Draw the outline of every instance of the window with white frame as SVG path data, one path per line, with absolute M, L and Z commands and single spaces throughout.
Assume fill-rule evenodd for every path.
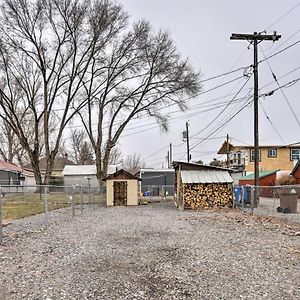
M 254 162 L 255 158 L 254 156 L 255 154 L 255 149 L 250 149 L 250 161 L 253 162 Z M 258 155 L 258 161 L 261 161 L 261 152 L 259 148 Z
M 277 149 L 275 148 L 269 148 L 268 151 L 268 157 L 271 158 L 276 158 L 277 156 Z
M 290 151 L 290 159 L 292 160 L 296 160 L 300 159 L 300 148 L 291 148 Z

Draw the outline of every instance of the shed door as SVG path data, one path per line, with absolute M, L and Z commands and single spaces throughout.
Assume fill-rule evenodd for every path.
M 127 182 L 125 181 L 114 181 L 113 188 L 114 186 L 114 205 L 117 206 L 123 205 L 127 205 Z

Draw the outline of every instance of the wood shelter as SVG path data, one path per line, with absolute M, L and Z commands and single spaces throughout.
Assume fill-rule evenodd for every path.
M 233 199 L 233 190 L 232 186 L 233 180 L 228 169 L 214 166 L 210 166 L 184 162 L 173 162 L 173 166 L 175 169 L 175 190 L 176 192 L 174 198 L 177 208 L 182 209 L 197 209 L 202 207 L 221 206 L 231 206 Z
M 107 191 L 107 206 L 125 206 L 138 205 L 138 182 L 141 179 L 137 177 L 126 171 L 122 169 L 110 175 L 105 178 Z

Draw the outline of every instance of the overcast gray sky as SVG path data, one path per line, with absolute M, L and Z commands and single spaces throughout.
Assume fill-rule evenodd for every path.
M 248 81 L 243 69 L 213 80 L 206 80 L 217 75 L 251 65 L 253 61 L 253 47 L 246 41 L 234 41 L 229 39 L 232 33 L 251 33 L 265 30 L 269 35 L 275 31 L 283 37 L 277 42 L 265 41 L 259 44 L 259 61 L 282 50 L 283 51 L 259 64 L 259 94 L 263 94 L 278 88 L 271 72 L 276 76 L 280 86 L 286 86 L 276 90 L 272 96 L 260 98 L 259 123 L 260 144 L 280 145 L 300 142 L 300 107 L 299 102 L 300 82 L 287 86 L 286 84 L 300 78 L 300 0 L 254 0 L 250 1 L 230 0 L 119 0 L 130 15 L 132 20 L 145 19 L 149 20 L 155 30 L 163 29 L 169 32 L 183 57 L 188 57 L 195 69 L 201 71 L 203 83 L 203 94 L 189 102 L 190 109 L 184 113 L 175 112 L 174 108 L 166 110 L 170 120 L 170 128 L 168 133 L 162 133 L 153 120 L 139 120 L 129 126 L 119 143 L 123 154 L 139 153 L 149 167 L 161 168 L 165 161 L 169 143 L 173 143 L 173 160 L 185 160 L 186 145 L 182 142 L 181 133 L 185 127 L 185 122 L 189 121 L 191 152 L 192 160 L 201 160 L 208 164 L 213 158 L 220 158 L 216 153 L 228 133 L 233 144 L 253 144 L 253 106 L 246 106 L 253 92 L 253 76 Z M 235 99 L 223 113 L 224 105 L 231 101 L 243 85 L 244 87 Z M 215 87 L 225 84 L 221 89 Z

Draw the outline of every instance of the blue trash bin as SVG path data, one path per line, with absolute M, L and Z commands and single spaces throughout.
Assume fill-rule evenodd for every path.
M 242 200 L 242 188 L 238 186 L 236 187 L 234 187 L 234 193 L 235 201 L 237 204 L 241 204 Z
M 243 190 L 242 194 L 243 194 L 242 196 L 244 200 L 244 204 L 249 204 L 250 206 L 251 200 L 251 187 L 249 186 L 243 186 Z

